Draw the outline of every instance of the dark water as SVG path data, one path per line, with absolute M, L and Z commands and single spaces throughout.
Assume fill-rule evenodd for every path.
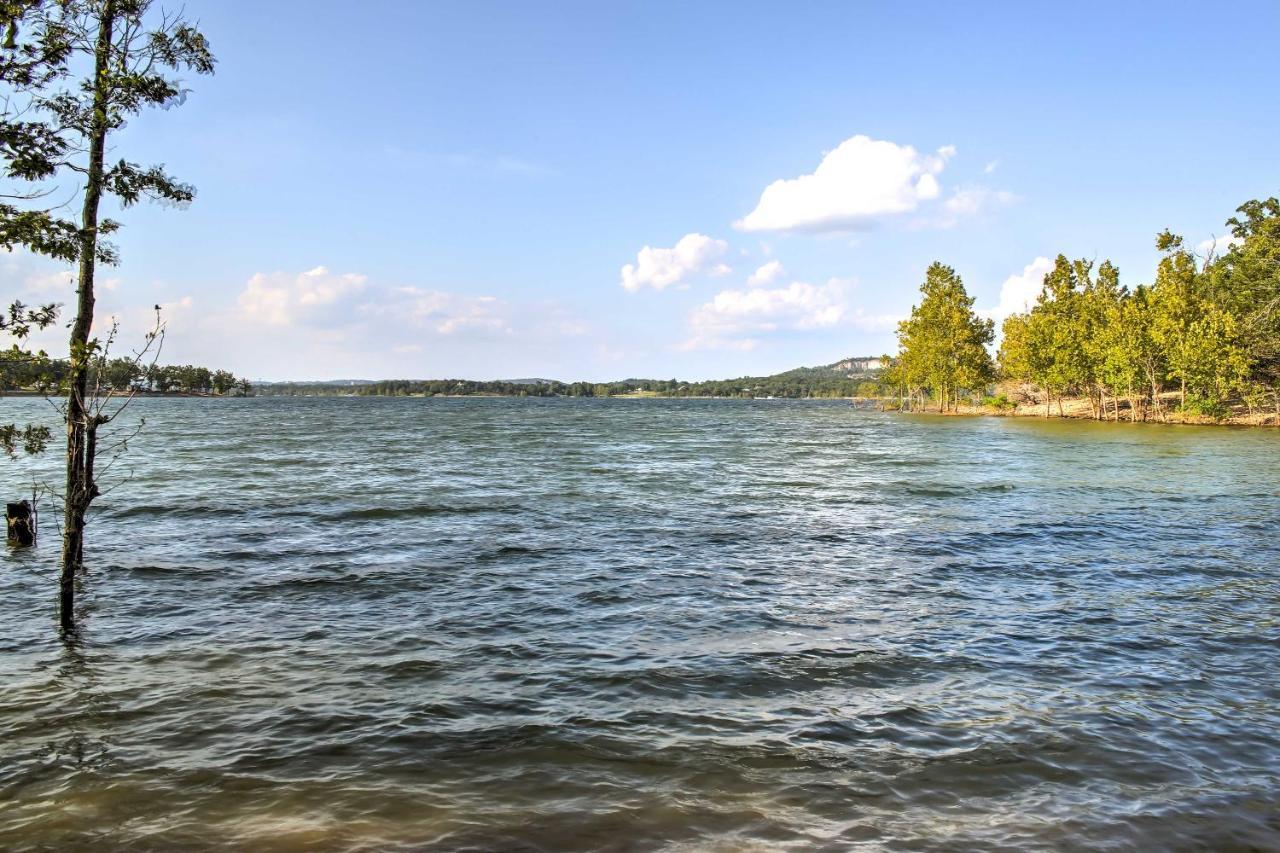
M 131 451 L 134 478 L 100 502 L 77 642 L 55 636 L 53 513 L 37 553 L 10 553 L 0 569 L 0 849 L 825 850 L 1280 849 L 1280 433 L 1275 431 L 887 416 L 824 403 L 633 400 L 149 400 L 138 405 L 150 423 Z M 0 467 L 5 496 L 18 496 L 26 466 Z M 5 418 L 43 411 L 44 402 L 5 400 Z

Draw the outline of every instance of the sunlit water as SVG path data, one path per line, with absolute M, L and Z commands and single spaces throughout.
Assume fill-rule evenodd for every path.
M 130 448 L 133 478 L 101 500 L 93 519 L 78 639 L 61 643 L 56 632 L 55 513 L 46 512 L 39 549 L 9 553 L 0 570 L 0 848 L 632 850 L 1280 849 L 1280 435 L 1278 431 L 890 416 L 835 403 L 626 400 L 143 400 L 139 401 L 148 428 Z M 0 466 L 5 498 L 21 497 L 29 463 Z M 50 411 L 43 400 L 3 400 L 4 420 Z M 53 480 L 56 453 L 38 466 Z

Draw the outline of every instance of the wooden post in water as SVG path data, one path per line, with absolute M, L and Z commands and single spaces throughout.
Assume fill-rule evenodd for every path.
M 7 537 L 10 544 L 20 546 L 31 546 L 35 544 L 37 529 L 36 520 L 31 501 L 23 500 L 18 502 L 11 502 L 7 504 Z

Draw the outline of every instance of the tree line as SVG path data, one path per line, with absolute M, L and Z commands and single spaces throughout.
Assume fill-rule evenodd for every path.
M 546 380 L 524 381 L 490 381 L 451 379 L 427 380 L 389 380 L 356 384 L 300 383 L 261 383 L 254 392 L 263 396 L 502 396 L 525 397 L 602 397 L 640 395 L 661 397 L 752 398 L 769 397 L 794 399 L 878 396 L 882 390 L 879 383 L 863 377 L 847 377 L 827 368 L 801 368 L 772 376 L 691 382 L 674 379 L 630 379 L 600 383 Z
M 1006 406 L 1032 401 L 1062 415 L 1064 399 L 1086 400 L 1094 419 L 1165 420 L 1172 411 L 1218 418 L 1272 411 L 1280 424 L 1280 199 L 1246 201 L 1227 222 L 1232 237 L 1224 251 L 1196 255 L 1181 237 L 1166 230 L 1155 239 L 1161 257 L 1152 281 L 1128 289 L 1113 262 L 1057 257 L 1033 305 L 1004 319 L 997 358 L 989 350 L 996 332 L 992 321 L 979 316 L 956 271 L 937 262 L 927 270 L 921 301 L 898 329 L 899 350 L 883 376 L 906 407 L 954 410 L 962 399 Z M 997 382 L 1006 393 L 988 397 Z
M 89 366 L 88 387 L 103 391 L 153 393 L 213 394 L 223 396 L 247 396 L 254 390 L 249 380 L 237 377 L 229 371 L 193 365 L 173 365 L 143 364 L 131 357 L 99 359 Z M 0 392 L 27 391 L 53 395 L 63 393 L 72 370 L 69 360 L 33 357 L 9 357 L 0 361 Z

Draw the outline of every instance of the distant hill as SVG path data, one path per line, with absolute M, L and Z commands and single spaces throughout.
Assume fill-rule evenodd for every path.
M 337 379 L 333 380 L 285 380 L 281 381 L 263 380 L 251 380 L 254 386 L 267 386 L 274 385 L 303 387 L 318 386 L 351 387 L 363 386 L 375 384 L 377 380 L 363 379 Z
M 871 356 L 846 358 L 828 365 L 795 368 L 778 374 L 696 382 L 635 378 L 603 383 L 573 382 L 536 378 L 487 381 L 456 379 L 420 380 L 357 380 L 256 383 L 257 393 L 264 396 L 544 396 L 576 396 L 593 397 L 642 394 L 649 396 L 684 397 L 773 397 L 788 398 L 872 396 L 879 393 L 877 378 L 882 360 Z

